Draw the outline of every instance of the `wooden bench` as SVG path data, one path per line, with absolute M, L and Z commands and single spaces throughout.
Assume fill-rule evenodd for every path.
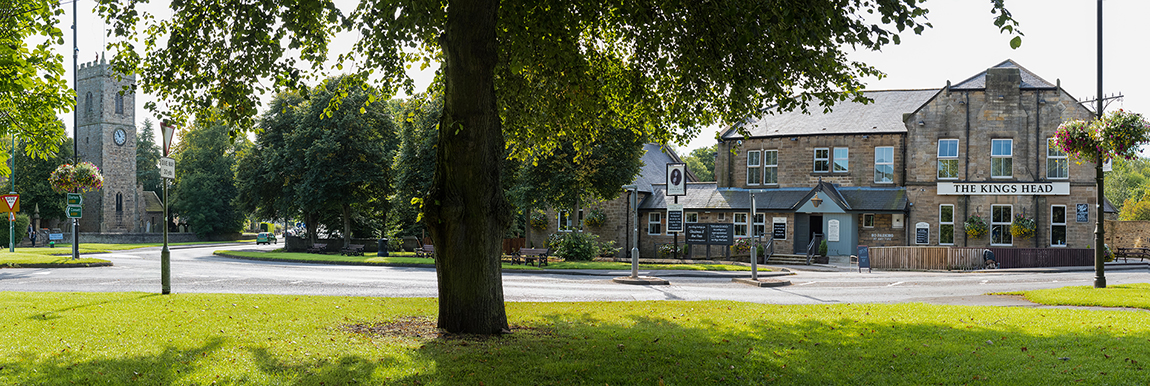
M 1144 259 L 1150 259 L 1150 248 L 1117 248 L 1117 252 L 1115 254 L 1115 260 L 1118 258 L 1122 258 L 1126 262 L 1130 258 L 1138 258 L 1140 261 Z
M 364 256 L 364 245 L 351 244 L 346 247 L 341 249 L 341 255 L 352 256 Z
M 431 258 L 434 259 L 434 245 L 423 244 L 421 248 L 416 248 L 416 256 L 419 257 Z
M 315 244 L 311 247 L 307 249 L 307 253 L 324 253 L 327 247 L 327 244 L 317 244 L 319 243 Z
M 521 262 L 518 260 L 522 259 L 522 263 L 526 265 L 543 266 L 548 264 L 548 249 L 528 248 L 520 248 L 517 253 L 517 257 L 513 257 L 512 265 Z

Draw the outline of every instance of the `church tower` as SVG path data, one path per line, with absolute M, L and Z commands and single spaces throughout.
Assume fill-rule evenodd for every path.
M 124 86 L 135 84 L 135 75 L 125 76 L 118 82 L 106 60 L 102 57 L 97 61 L 82 64 L 78 72 L 77 93 L 79 103 L 74 113 L 79 115 L 76 140 L 80 162 L 90 162 L 98 166 L 104 178 L 103 189 L 84 194 L 83 213 L 79 223 L 79 232 L 106 232 L 117 233 L 137 231 L 137 199 L 136 164 L 135 93 L 124 90 Z

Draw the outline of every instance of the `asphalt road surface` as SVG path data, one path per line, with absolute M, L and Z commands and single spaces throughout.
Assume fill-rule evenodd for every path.
M 685 271 L 641 271 L 640 275 L 661 277 L 671 282 L 665 286 L 636 286 L 613 283 L 611 277 L 630 275 L 629 271 L 603 272 L 593 275 L 503 272 L 504 295 L 508 301 L 622 301 L 645 300 L 705 300 L 720 299 L 779 304 L 869 303 L 920 302 L 942 304 L 993 304 L 999 300 L 982 295 L 988 293 L 1092 284 L 1094 272 L 1054 270 L 1043 272 L 1005 270 L 969 273 L 876 271 L 869 273 L 846 269 L 807 272 L 804 267 L 794 267 L 795 275 L 778 277 L 793 283 L 786 287 L 759 288 L 731 282 L 732 276 L 748 276 L 749 272 L 729 273 L 700 277 Z M 430 268 L 351 266 L 253 261 L 213 256 L 213 250 L 275 249 L 281 245 L 261 246 L 247 244 L 172 248 L 172 292 L 177 293 L 224 293 L 404 297 L 433 297 L 437 295 L 435 270 Z M 0 291 L 160 292 L 159 247 L 133 250 L 91 256 L 113 261 L 113 267 L 34 269 L 0 269 Z M 1145 265 L 1112 269 L 1105 274 L 1110 284 L 1150 282 L 1150 272 Z

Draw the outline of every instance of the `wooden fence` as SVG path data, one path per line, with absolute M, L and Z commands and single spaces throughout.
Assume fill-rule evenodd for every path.
M 913 246 L 898 246 L 896 247 L 877 247 L 869 248 L 870 262 L 872 268 L 879 269 L 934 270 L 968 270 L 979 269 L 983 267 L 982 248 L 923 247 Z
M 1057 267 L 1074 266 L 1094 266 L 1094 249 L 1048 248 L 989 248 L 994 254 L 1001 268 Z

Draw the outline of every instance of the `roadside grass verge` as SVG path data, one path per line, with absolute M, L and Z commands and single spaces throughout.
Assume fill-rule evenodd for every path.
M 109 263 L 108 260 L 87 257 L 83 257 L 77 260 L 71 260 L 71 249 L 70 244 L 66 249 L 62 249 L 58 244 L 57 248 L 23 248 L 17 247 L 14 253 L 8 251 L 7 247 L 0 249 L 0 267 L 16 267 L 32 265 L 46 265 L 50 264 L 63 265 L 74 265 L 81 266 L 100 263 Z M 80 250 L 80 254 L 106 252 L 106 250 L 89 247 L 81 244 L 82 248 Z
M 0 383 L 5 384 L 101 384 L 202 385 L 210 384 L 505 385 L 561 384 L 565 385 L 830 384 L 1145 384 L 1150 358 L 1150 329 L 1142 312 L 895 304 L 773 305 L 718 301 L 551 303 L 507 303 L 508 318 L 514 333 L 500 337 L 438 335 L 434 327 L 435 299 L 205 294 L 83 293 L 0 293 Z
M 1133 284 L 1109 285 L 1103 289 L 1097 289 L 1090 286 L 1076 286 L 1028 291 L 1012 292 L 1006 294 L 1021 295 L 1028 300 L 1035 303 L 1050 305 L 1122 307 L 1150 309 L 1150 283 L 1137 283 Z
M 214 253 L 218 254 L 265 260 L 276 260 L 298 262 L 324 262 L 410 265 L 414 264 L 429 265 L 434 265 L 434 260 L 428 258 L 406 257 L 415 255 L 407 252 L 404 256 L 395 256 L 381 257 L 369 255 L 365 256 L 344 256 L 336 254 L 314 254 L 276 251 L 266 252 L 240 251 L 221 250 Z M 750 271 L 750 267 L 737 265 L 715 264 L 640 264 L 639 268 L 646 270 L 696 270 L 719 271 Z M 545 269 L 584 269 L 607 270 L 630 270 L 632 266 L 628 263 L 616 262 L 550 262 Z M 504 269 L 529 270 L 539 270 L 543 268 L 526 265 L 513 265 L 506 262 L 502 264 Z M 766 272 L 770 270 L 760 267 L 760 271 Z

